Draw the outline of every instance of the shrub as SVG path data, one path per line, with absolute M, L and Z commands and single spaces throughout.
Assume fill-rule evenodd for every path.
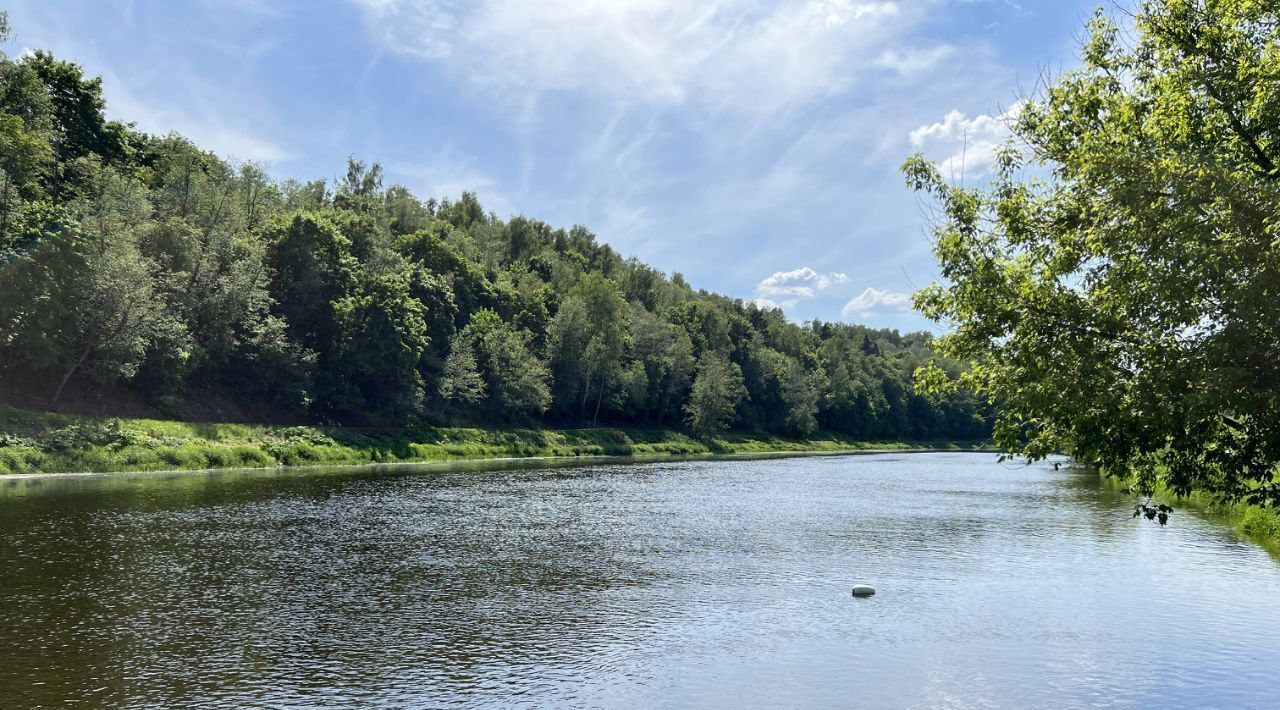
M 35 448 L 37 445 L 35 440 L 29 438 L 21 437 L 5 432 L 0 432 L 0 448 L 21 447 Z
M 40 438 L 39 445 L 44 451 L 57 453 L 84 450 L 93 447 L 101 447 L 114 451 L 133 445 L 143 445 L 147 443 L 147 437 L 133 430 L 125 429 L 119 420 L 113 419 L 104 423 L 92 422 L 76 422 L 51 431 Z
M 8 446 L 0 448 L 0 473 L 27 473 L 39 471 L 44 469 L 46 457 L 44 453 L 33 447 Z
M 1273 510 L 1250 506 L 1245 512 L 1240 521 L 1240 528 L 1247 534 L 1263 538 L 1280 539 L 1280 516 Z
M 235 460 L 237 465 L 245 467 L 269 467 L 275 465 L 276 461 L 266 452 L 256 446 L 246 445 L 232 447 L 231 452 Z

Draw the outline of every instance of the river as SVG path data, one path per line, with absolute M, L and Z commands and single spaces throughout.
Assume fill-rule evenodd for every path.
M 570 706 L 575 707 L 1280 707 L 1280 564 L 1221 523 L 1179 510 L 1168 527 L 1130 518 L 1133 502 L 1103 486 L 1088 472 L 996 463 L 992 454 L 955 453 L 560 466 L 528 465 L 94 476 L 0 480 L 0 698 L 4 707 Z M 876 586 L 875 597 L 854 599 L 848 590 L 857 581 Z

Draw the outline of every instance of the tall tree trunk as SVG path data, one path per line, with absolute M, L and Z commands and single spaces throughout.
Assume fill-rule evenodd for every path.
M 668 377 L 664 387 L 663 394 L 657 415 L 657 423 L 662 424 L 666 419 L 667 410 L 669 405 L 672 392 L 674 388 L 672 380 Z
M 67 368 L 60 382 L 53 395 L 51 403 L 56 405 L 64 389 L 70 378 L 85 361 L 91 353 L 93 349 L 93 345 L 88 345 L 79 358 Z
M 595 409 L 592 421 L 592 427 L 595 427 L 597 422 L 605 387 L 605 382 L 607 375 L 607 369 L 602 375 L 601 382 L 599 388 Z

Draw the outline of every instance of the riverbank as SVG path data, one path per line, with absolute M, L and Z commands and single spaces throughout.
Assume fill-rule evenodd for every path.
M 704 440 L 674 429 L 604 428 L 577 429 L 436 427 L 424 425 L 390 428 L 287 426 L 90 417 L 0 407 L 0 474 L 83 473 L 374 464 L 497 459 L 569 458 L 603 456 L 633 456 L 651 458 L 693 457 L 719 454 L 810 453 L 880 450 L 960 450 L 981 448 L 984 442 L 917 441 L 864 441 L 826 432 L 802 440 L 763 434 L 731 434 Z

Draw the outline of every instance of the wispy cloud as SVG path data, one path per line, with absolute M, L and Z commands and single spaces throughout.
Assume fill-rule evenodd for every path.
M 920 74 L 933 70 L 940 62 L 954 54 L 955 48 L 949 45 L 939 45 L 929 48 L 900 50 L 896 49 L 885 49 L 875 60 L 876 66 L 894 70 L 900 74 L 911 75 Z
M 612 0 L 607 2 L 495 0 L 354 0 L 363 10 L 369 28 L 386 47 L 398 53 L 450 64 L 468 80 L 499 93 L 596 91 L 621 100 L 668 106 L 695 103 L 710 111 L 767 112 L 818 98 L 846 88 L 862 68 L 874 66 L 881 51 L 889 48 L 910 13 L 897 2 L 857 0 L 784 0 L 768 7 L 752 0 L 722 0 L 710 4 L 681 0 Z
M 869 287 L 856 297 L 847 302 L 841 311 L 844 316 L 852 318 L 864 318 L 869 316 L 906 313 L 910 311 L 912 306 L 911 294 L 907 293 L 887 291 Z
M 504 215 L 511 211 L 511 203 L 502 190 L 497 179 L 477 165 L 475 160 L 460 153 L 451 145 L 446 145 L 435 152 L 415 160 L 400 160 L 385 165 L 388 176 L 394 180 L 405 183 L 414 193 L 423 199 L 432 198 L 444 198 L 455 199 L 465 191 L 477 193 L 487 208 Z
M 134 124 L 142 131 L 159 135 L 178 132 L 202 148 L 216 153 L 221 157 L 270 165 L 290 159 L 294 156 L 279 144 L 265 137 L 250 127 L 228 120 L 227 116 L 211 111 L 193 111 L 189 105 L 163 104 L 139 98 L 130 88 L 127 82 L 120 80 L 109 70 L 105 73 L 110 92 L 109 114 Z

